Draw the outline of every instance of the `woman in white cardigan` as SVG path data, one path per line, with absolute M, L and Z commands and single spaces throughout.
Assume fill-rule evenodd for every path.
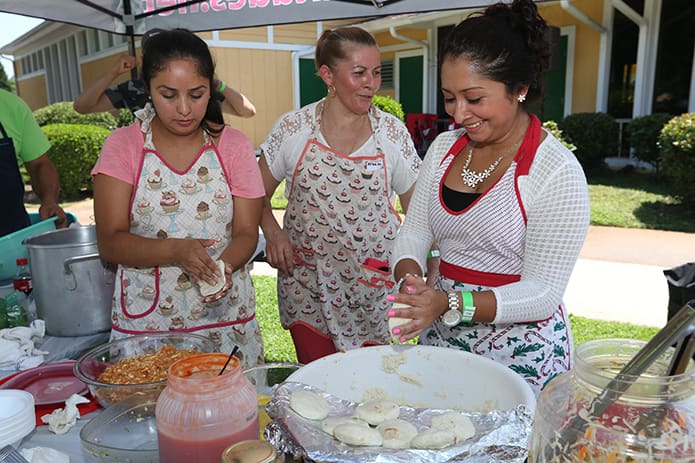
M 549 133 L 543 130 L 538 119 L 527 112 L 525 105 L 541 94 L 541 81 L 550 51 L 544 35 L 547 26 L 532 0 L 515 0 L 511 5 L 497 4 L 455 26 L 443 47 L 441 58 L 441 81 L 446 110 L 462 128 L 441 134 L 427 151 L 405 221 L 396 240 L 393 253 L 394 277 L 403 281 L 399 293 L 387 298 L 410 307 L 390 310 L 389 316 L 407 318 L 408 322 L 392 330 L 401 342 L 418 336 L 421 344 L 451 347 L 473 352 L 503 363 L 523 377 L 538 395 L 549 379 L 571 368 L 573 349 L 568 316 L 561 299 L 587 233 L 590 213 L 586 178 L 574 155 Z M 440 256 L 439 272 L 423 278 L 429 249 L 438 249 Z

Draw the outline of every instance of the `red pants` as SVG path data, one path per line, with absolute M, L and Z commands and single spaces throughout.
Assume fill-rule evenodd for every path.
M 303 323 L 299 322 L 291 325 L 289 329 L 295 348 L 298 362 L 304 364 L 310 363 L 311 361 L 336 353 L 337 349 L 329 335 L 319 332 L 313 327 Z M 379 344 L 371 342 L 366 342 L 363 347 Z

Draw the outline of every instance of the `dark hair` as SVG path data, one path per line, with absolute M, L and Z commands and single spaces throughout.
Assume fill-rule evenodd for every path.
M 201 126 L 209 133 L 220 133 L 223 129 L 211 127 L 210 122 L 224 124 L 221 105 L 218 99 L 213 97 L 215 66 L 211 54 L 207 45 L 202 39 L 187 29 L 178 28 L 170 30 L 155 30 L 147 32 L 143 38 L 142 80 L 149 95 L 151 79 L 165 68 L 170 60 L 189 59 L 195 61 L 198 73 L 209 80 L 209 86 L 211 94 Z
M 370 33 L 363 29 L 353 26 L 334 29 L 327 29 L 321 35 L 316 45 L 315 58 L 315 65 L 317 72 L 322 65 L 332 68 L 340 61 L 347 58 L 347 46 L 352 45 L 362 45 L 366 46 L 377 47 L 376 41 Z
M 489 79 L 505 84 L 509 95 L 516 95 L 524 86 L 528 85 L 527 101 L 532 101 L 542 95 L 543 73 L 547 68 L 550 56 L 550 45 L 546 39 L 547 23 L 538 13 L 536 4 L 531 0 L 514 0 L 511 5 L 499 3 L 490 6 L 483 12 L 474 13 L 455 27 L 448 35 L 440 53 L 440 63 L 446 60 L 463 57 L 469 61 L 477 72 Z

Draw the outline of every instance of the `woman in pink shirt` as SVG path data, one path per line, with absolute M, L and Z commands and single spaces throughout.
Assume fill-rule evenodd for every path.
M 224 125 L 219 101 L 210 97 L 214 84 L 214 64 L 207 45 L 196 35 L 184 29 L 174 29 L 149 36 L 143 51 L 142 75 L 150 100 L 144 109 L 137 112 L 135 124 L 115 130 L 106 141 L 92 174 L 94 178 L 95 218 L 100 255 L 104 259 L 118 264 L 112 312 L 112 339 L 131 335 L 167 331 L 192 332 L 205 335 L 216 341 L 221 351 L 228 352 L 237 344 L 245 367 L 264 361 L 262 341 L 255 315 L 255 295 L 247 264 L 256 247 L 264 191 L 261 176 L 250 141 L 241 133 Z

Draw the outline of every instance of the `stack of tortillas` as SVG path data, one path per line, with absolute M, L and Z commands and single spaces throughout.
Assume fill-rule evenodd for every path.
M 302 417 L 311 420 L 320 422 L 320 428 L 325 432 L 341 442 L 353 446 L 366 446 L 399 449 L 413 448 L 418 449 L 441 449 L 452 446 L 472 437 L 476 433 L 473 424 L 467 416 L 457 412 L 446 412 L 432 418 L 430 427 L 418 431 L 417 427 L 408 421 L 399 418 L 401 406 L 387 399 L 374 400 L 358 404 L 353 415 L 330 416 L 330 405 L 325 397 L 314 391 L 300 389 L 292 392 L 289 403 L 290 408 Z

